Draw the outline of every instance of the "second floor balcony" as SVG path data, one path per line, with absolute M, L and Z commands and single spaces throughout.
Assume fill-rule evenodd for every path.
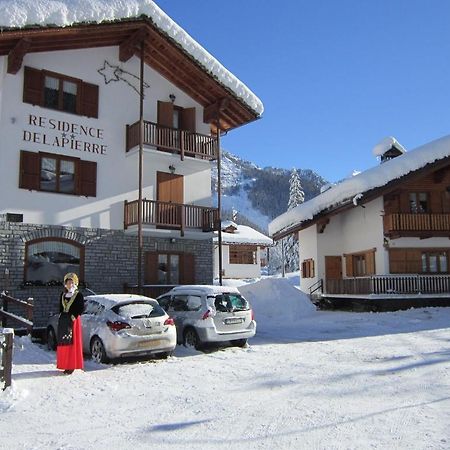
M 405 236 L 417 237 L 450 236 L 450 213 L 393 213 L 384 216 L 384 235 L 392 237 L 400 237 Z
M 194 157 L 203 159 L 212 160 L 217 157 L 217 138 L 199 133 L 163 126 L 149 121 L 144 121 L 143 134 L 143 140 L 144 146 L 151 147 L 161 151 L 179 154 L 182 160 L 186 156 Z M 139 146 L 139 132 L 140 126 L 139 121 L 131 125 L 126 125 L 126 151 L 128 152 L 133 148 Z
M 166 229 L 180 230 L 182 236 L 187 229 L 192 231 L 207 232 L 211 232 L 218 229 L 219 217 L 218 208 L 204 207 L 195 205 L 183 204 L 143 199 L 142 204 L 142 224 L 145 226 L 154 226 L 155 228 Z M 125 201 L 124 208 L 124 227 L 125 229 L 138 224 L 138 200 L 129 202 Z

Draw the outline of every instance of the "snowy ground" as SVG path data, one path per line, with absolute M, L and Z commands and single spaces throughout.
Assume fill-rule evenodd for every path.
M 450 308 L 430 308 L 392 313 L 362 313 L 316 312 L 301 294 L 286 280 L 269 280 L 241 287 L 252 302 L 259 324 L 258 332 L 248 348 L 224 348 L 206 353 L 189 352 L 178 346 L 175 356 L 166 361 L 142 361 L 113 365 L 97 365 L 87 360 L 85 370 L 66 377 L 55 370 L 55 354 L 25 338 L 16 338 L 13 373 L 13 386 L 0 394 L 0 449 L 7 449 L 242 449 L 256 448 L 271 449 L 450 449 Z

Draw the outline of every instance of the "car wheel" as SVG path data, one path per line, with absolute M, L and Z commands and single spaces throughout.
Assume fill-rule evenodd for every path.
M 197 351 L 200 347 L 200 341 L 196 332 L 193 328 L 188 328 L 184 331 L 183 340 L 183 345 L 187 348 L 197 349 Z
M 48 350 L 55 351 L 57 345 L 56 334 L 53 328 L 53 327 L 50 326 L 47 330 L 47 346 Z
M 94 337 L 91 342 L 91 343 L 90 347 L 92 360 L 98 363 L 104 363 L 108 362 L 108 360 L 104 346 L 104 345 L 100 338 L 96 337 Z
M 247 339 L 238 339 L 240 340 L 236 340 L 232 341 L 232 344 L 235 346 L 241 347 L 245 347 L 247 343 Z

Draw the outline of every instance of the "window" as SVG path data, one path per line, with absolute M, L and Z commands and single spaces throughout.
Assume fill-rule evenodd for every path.
M 41 156 L 40 163 L 40 190 L 45 191 L 50 191 L 64 193 L 75 193 L 75 160 L 58 156 Z
M 249 310 L 249 305 L 246 299 L 241 296 L 242 295 L 231 293 L 224 293 L 216 296 L 215 301 L 215 307 L 218 312 L 223 312 L 244 311 Z
M 345 259 L 346 267 L 346 277 L 359 277 L 363 276 L 372 275 L 376 273 L 375 266 L 375 253 L 376 249 L 374 248 L 369 250 L 358 252 L 357 253 L 344 255 Z
M 56 76 L 44 75 L 44 107 L 60 110 L 67 112 L 76 113 L 77 111 L 77 93 L 79 93 L 79 81 L 70 81 L 62 76 Z
M 81 160 L 77 158 L 73 158 L 54 154 L 21 151 L 19 187 L 25 189 L 86 196 L 96 196 L 96 180 L 97 166 L 95 162 Z
M 186 311 L 188 310 L 187 303 L 187 296 L 185 295 L 174 295 L 173 299 L 171 304 L 173 311 Z
M 232 246 L 232 244 L 229 248 L 229 264 L 257 264 L 257 260 L 256 256 L 257 252 L 257 246 L 248 246 L 244 245 L 240 246 Z
M 187 309 L 190 311 L 198 311 L 200 310 L 202 305 L 202 301 L 200 296 L 190 295 L 188 295 L 187 300 Z
M 428 251 L 426 252 L 422 252 L 421 256 L 422 270 L 423 273 L 448 273 L 448 255 L 446 251 Z
M 424 213 L 428 212 L 428 194 L 424 192 L 412 192 L 410 193 L 409 194 L 409 199 L 410 209 L 411 213 Z
M 36 285 L 60 285 L 66 273 L 73 272 L 79 274 L 80 280 L 83 279 L 84 259 L 84 252 L 82 247 L 72 241 L 61 239 L 44 239 L 29 242 L 26 247 L 25 276 L 25 282 Z
M 158 254 L 158 284 L 179 284 L 179 254 Z
M 166 285 L 189 284 L 195 284 L 196 280 L 195 273 L 195 255 L 186 253 L 170 253 L 166 251 L 165 253 L 151 252 L 146 252 L 145 259 L 145 284 L 150 285 Z
M 302 277 L 305 278 L 312 278 L 315 276 L 315 272 L 314 261 L 313 259 L 307 259 L 302 262 Z
M 98 114 L 99 89 L 97 85 L 84 82 L 82 80 L 57 73 L 25 67 L 24 76 L 23 102 L 70 113 L 97 118 Z
M 353 276 L 363 276 L 367 274 L 366 265 L 366 258 L 365 254 L 361 255 L 357 255 L 353 256 Z

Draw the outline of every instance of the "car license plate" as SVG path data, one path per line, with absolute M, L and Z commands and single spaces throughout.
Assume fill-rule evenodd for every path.
M 242 322 L 242 318 L 229 318 L 224 320 L 225 324 L 229 325 L 236 324 L 241 324 Z
M 138 343 L 138 347 L 141 348 L 147 348 L 159 346 L 163 341 L 161 340 L 152 340 L 150 341 L 142 341 Z

